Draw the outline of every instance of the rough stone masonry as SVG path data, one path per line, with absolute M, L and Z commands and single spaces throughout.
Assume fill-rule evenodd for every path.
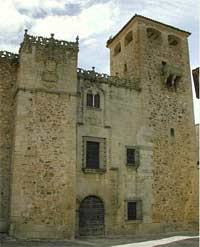
M 194 230 L 198 228 L 198 171 L 197 167 L 198 153 L 195 132 L 188 47 L 188 32 L 141 16 L 135 15 L 116 35 L 107 41 L 107 46 L 110 50 L 110 66 L 111 76 L 98 73 L 94 69 L 86 70 L 77 68 L 79 38 L 74 42 L 60 41 L 55 39 L 53 34 L 48 38 L 31 36 L 26 29 L 18 54 L 13 54 L 6 51 L 0 52 L 0 232 L 6 232 L 15 237 L 22 238 L 72 239 L 76 236 L 93 235 L 136 234 L 172 231 Z

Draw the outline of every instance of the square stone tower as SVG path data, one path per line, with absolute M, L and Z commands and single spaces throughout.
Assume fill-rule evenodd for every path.
M 198 174 L 197 163 L 198 157 L 196 145 L 191 83 L 191 79 L 189 59 L 188 44 L 187 38 L 191 34 L 181 30 L 158 22 L 142 16 L 135 15 L 114 37 L 108 40 L 107 47 L 110 48 L 110 65 L 111 75 L 118 75 L 119 77 L 138 78 L 140 83 L 141 92 L 140 101 L 142 112 L 137 113 L 141 115 L 141 126 L 148 137 L 152 149 L 151 154 L 146 161 L 146 169 L 151 168 L 152 174 L 149 185 L 149 190 L 147 195 L 149 198 L 149 222 L 156 223 L 151 225 L 156 228 L 156 225 L 176 229 L 194 227 L 198 225 Z
M 65 238 L 69 239 L 74 237 L 75 217 L 75 187 L 76 179 L 75 175 L 76 171 L 76 120 L 77 64 L 78 42 L 68 42 L 55 40 L 53 34 L 48 38 L 29 36 L 25 30 L 25 36 L 20 48 L 18 73 L 15 94 L 15 124 L 14 128 L 11 173 L 10 231 L 11 235 L 21 238 Z

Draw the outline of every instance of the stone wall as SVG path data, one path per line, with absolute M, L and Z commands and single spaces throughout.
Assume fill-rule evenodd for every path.
M 65 238 L 69 239 L 74 237 L 75 217 L 76 163 L 76 83 L 77 52 L 78 50 L 77 43 L 64 43 L 54 40 L 53 36 L 49 39 L 36 38 L 25 33 L 25 38 L 20 50 L 20 65 L 18 75 L 16 98 L 15 129 L 13 152 L 12 171 L 11 218 L 10 234 L 16 237 L 23 238 Z
M 140 77 L 139 68 L 140 52 L 139 47 L 139 36 L 137 23 L 134 25 L 128 25 L 128 27 L 123 31 L 122 31 L 121 35 L 114 40 L 110 51 L 110 73 L 112 76 L 119 75 L 119 77 L 124 78 L 122 77 L 129 78 L 138 78 Z M 126 35 L 130 32 L 132 32 L 132 41 L 130 41 L 127 45 L 125 39 Z M 115 54 L 115 48 L 119 43 L 121 47 L 121 51 L 117 54 Z
M 10 197 L 9 193 L 10 187 L 10 168 L 12 152 L 12 134 L 14 119 L 14 102 L 13 98 L 17 72 L 17 67 L 18 59 L 16 55 L 8 52 L 0 52 L 0 232 L 4 232 L 8 230 L 9 209 Z
M 91 80 L 80 77 L 78 89 L 80 97 L 79 101 L 78 110 L 77 149 L 77 227 L 76 231 L 78 236 L 79 231 L 78 226 L 79 214 L 79 209 L 81 201 L 88 196 L 98 196 L 104 202 L 105 210 L 105 234 L 129 234 L 137 232 L 142 223 L 145 225 L 151 223 L 151 206 L 152 196 L 151 186 L 153 179 L 152 168 L 147 166 L 147 162 L 151 159 L 152 145 L 149 134 L 142 125 L 144 120 L 142 115 L 137 112 L 144 112 L 141 102 L 142 94 L 140 90 L 129 88 L 123 85 L 117 87 L 113 86 L 108 83 L 99 81 L 98 78 Z M 103 169 L 90 171 L 84 168 L 84 157 L 83 139 L 86 137 L 101 138 L 105 139 L 105 153 Z M 134 199 L 142 200 L 143 204 L 143 221 L 139 220 L 133 222 L 127 221 L 127 201 Z M 128 167 L 126 163 L 126 146 L 134 146 L 139 148 L 140 156 L 140 164 L 138 168 L 134 167 Z M 100 97 L 100 109 L 91 108 L 86 106 L 86 95 L 88 90 L 99 93 Z M 144 227 L 142 231 L 149 231 Z
M 152 221 L 156 223 L 164 223 L 166 229 L 190 229 L 190 226 L 194 228 L 198 223 L 198 172 L 196 164 L 197 160 L 194 119 L 191 85 L 187 35 L 182 33 L 164 29 L 155 24 L 144 22 L 140 25 L 141 65 L 143 73 L 141 84 L 144 97 L 143 102 L 146 110 L 144 114 L 146 114 L 148 126 L 152 131 L 153 155 L 153 198 Z M 162 70 L 163 62 L 172 66 L 176 66 L 181 71 L 181 75 L 174 85 L 169 86 L 163 78 L 163 74 Z M 152 41 L 148 40 L 146 31 L 149 26 L 159 30 L 161 33 L 161 42 Z M 179 43 L 175 46 L 169 44 L 169 34 L 178 37 Z

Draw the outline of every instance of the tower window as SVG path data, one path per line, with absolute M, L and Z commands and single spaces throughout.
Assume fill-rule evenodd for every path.
M 180 43 L 180 39 L 177 37 L 173 35 L 169 35 L 168 38 L 168 42 L 170 46 L 176 46 Z
M 153 28 L 147 28 L 147 36 L 150 41 L 155 42 L 155 41 L 160 44 L 161 44 L 162 39 L 161 34 L 161 32 Z
M 127 71 L 127 64 L 124 64 L 124 73 L 128 72 Z
M 114 54 L 115 56 L 121 52 L 121 44 L 119 43 L 115 46 L 114 50 Z
M 132 31 L 131 31 L 125 36 L 124 45 L 126 46 L 133 40 Z
M 170 132 L 171 137 L 174 137 L 175 135 L 175 131 L 173 127 L 172 129 L 171 127 Z

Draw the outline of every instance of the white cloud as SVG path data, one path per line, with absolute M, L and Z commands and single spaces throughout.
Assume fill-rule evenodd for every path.
M 52 32 L 55 33 L 57 38 L 63 39 L 73 39 L 76 35 L 80 35 L 80 38 L 84 39 L 90 37 L 91 35 L 95 35 L 106 31 L 110 29 L 114 23 L 113 20 L 113 16 L 116 13 L 112 11 L 113 7 L 113 3 L 106 3 L 104 4 L 97 4 L 90 7 L 81 12 L 78 16 L 48 16 L 43 19 L 36 19 L 31 31 L 35 34 L 47 36 Z
M 12 1 L 10 0 L 6 0 L 1 2 L 1 6 L 0 25 L 0 31 L 1 37 L 3 34 L 5 38 L 6 36 L 6 35 L 10 33 L 14 33 L 18 31 L 25 23 L 29 19 L 25 16 L 20 14 L 16 9 Z

